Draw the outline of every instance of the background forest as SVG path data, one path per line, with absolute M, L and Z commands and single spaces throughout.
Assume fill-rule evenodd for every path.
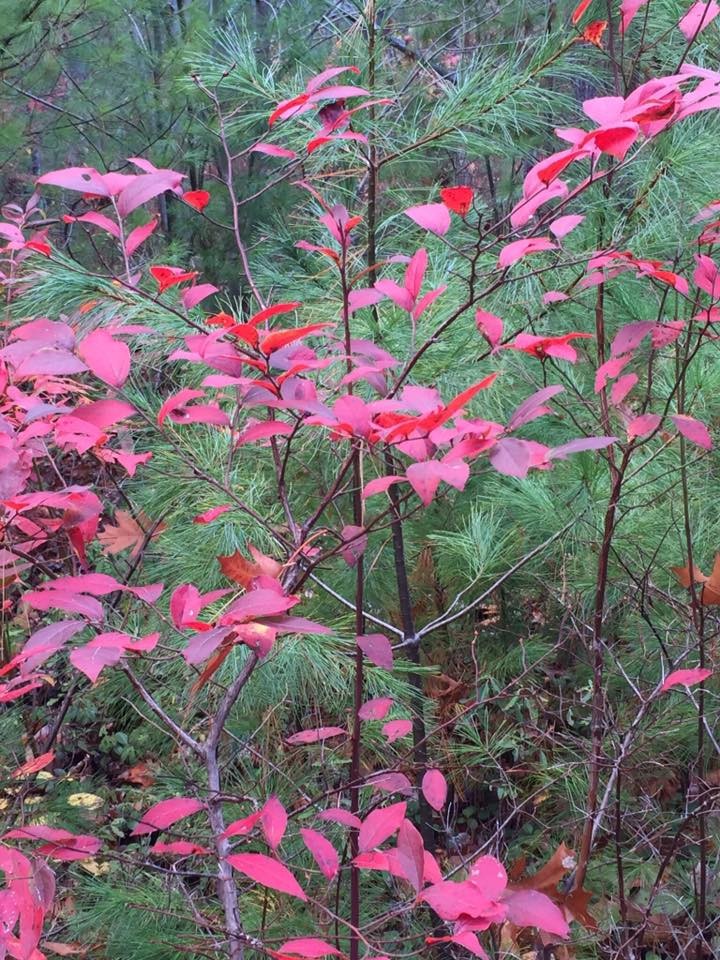
M 686 1 L 402 0 L 0 0 L 0 184 L 4 221 L 18 225 L 35 248 L 3 251 L 3 424 L 14 421 L 20 389 L 50 405 L 121 398 L 138 416 L 107 430 L 118 450 L 140 456 L 132 468 L 58 435 L 58 409 L 37 412 L 55 430 L 22 491 L 92 490 L 103 501 L 98 530 L 79 551 L 63 520 L 41 545 L 12 519 L 21 491 L 4 487 L 2 682 L 34 632 L 55 620 L 87 616 L 77 604 L 49 611 L 36 600 L 51 580 L 102 572 L 122 586 L 163 583 L 164 594 L 148 603 L 119 589 L 105 596 L 105 630 L 162 636 L 152 654 L 112 659 L 93 676 L 61 651 L 42 664 L 43 680 L 25 695 L 0 701 L 3 842 L 31 857 L 38 824 L 101 839 L 102 847 L 53 863 L 55 891 L 35 941 L 17 934 L 8 856 L 1 853 L 0 923 L 9 956 L 173 960 L 185 957 L 317 957 L 334 951 L 355 958 L 468 957 L 456 917 L 421 904 L 407 875 L 415 828 L 443 875 L 458 878 L 479 854 L 502 861 L 512 888 L 546 895 L 570 924 L 569 936 L 508 912 L 474 928 L 488 957 L 530 960 L 699 960 L 716 956 L 720 939 L 720 757 L 717 683 L 720 523 L 714 501 L 718 480 L 720 274 L 710 265 L 720 233 L 720 8 Z M 404 480 L 411 445 L 372 447 L 349 412 L 318 429 L 309 405 L 288 433 L 245 435 L 263 411 L 273 423 L 288 410 L 234 399 L 227 366 L 202 366 L 193 337 L 249 324 L 271 304 L 300 305 L 299 318 L 277 317 L 264 330 L 345 322 L 348 345 L 367 344 L 350 400 L 394 398 L 399 386 L 432 388 L 447 402 L 494 372 L 497 382 L 431 425 L 449 430 L 450 415 L 521 426 L 540 459 L 518 468 L 519 447 L 473 460 L 467 480 L 387 486 L 360 502 L 360 489 L 388 475 Z M 75 374 L 72 388 L 22 378 L 10 348 L 18 328 L 39 317 L 68 324 L 78 337 L 128 324 L 134 363 L 121 382 Z M 253 577 L 279 578 L 320 632 L 286 632 L 265 652 L 257 636 L 195 660 L 179 652 L 219 628 L 231 589 L 252 596 Z M 182 186 L 152 195 L 127 226 L 156 225 L 128 260 L 126 240 L 87 216 L 113 213 L 100 196 L 44 174 L 69 167 L 138 174 L 129 157 L 184 175 Z M 236 874 L 243 931 L 233 930 L 225 878 L 198 853 L 218 839 L 215 802 L 227 823 L 265 811 L 261 820 L 237 828 L 238 849 L 278 853 L 303 882 L 326 881 L 309 906 L 251 873 Z M 402 866 L 358 870 L 357 822 L 309 817 L 335 807 L 361 819 L 398 801 L 407 804 L 397 848 Z M 604 96 L 629 105 L 633 90 L 675 76 L 709 98 L 697 111 L 674 81 L 614 126 L 582 106 Z M 588 117 L 613 135 L 611 146 L 595 140 L 592 172 L 537 167 L 588 128 Z M 307 113 L 288 106 L 329 66 L 357 67 L 330 82 L 363 88 L 367 98 L 338 97 Z M 163 827 L 141 815 L 165 799 L 209 796 L 210 832 L 195 807 Z M 169 397 L 220 388 L 204 422 L 181 422 L 190 405 L 157 420 Z M 560 173 L 571 186 L 527 217 L 518 205 L 537 169 L 550 195 Z M 378 631 L 391 638 L 391 670 L 376 651 L 363 662 L 354 637 Z M 502 257 L 515 240 L 542 232 L 553 239 L 530 259 Z M 316 827 L 333 842 L 340 868 L 325 872 L 307 833 Z M 219 787 L 192 751 L 213 736 Z M 422 247 L 428 259 L 414 292 L 407 262 Z M 305 346 L 281 370 L 332 356 Z M 149 842 L 189 841 L 199 849 L 149 851 Z M 296 379 L 321 384 L 325 368 L 308 366 Z M 305 540 L 295 524 L 325 510 Z M 286 947 L 293 938 L 321 938 L 325 947 Z M 339 204 L 362 219 L 345 234 Z M 422 281 L 438 298 L 418 308 Z M 195 276 L 215 290 L 194 300 Z M 687 685 L 663 681 L 685 668 Z M 519 405 L 538 395 L 527 418 Z

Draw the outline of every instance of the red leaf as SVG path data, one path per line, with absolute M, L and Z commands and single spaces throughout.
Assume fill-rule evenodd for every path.
M 9 775 L 13 778 L 18 778 L 28 776 L 41 770 L 50 765 L 53 761 L 55 756 L 54 752 L 50 751 L 33 758 L 20 766 Z
M 145 813 L 140 821 L 132 831 L 131 836 L 137 836 L 151 833 L 157 830 L 163 830 L 177 822 L 195 813 L 204 808 L 204 804 L 195 798 L 177 797 L 162 801 L 154 805 Z
M 151 847 L 149 852 L 159 855 L 164 854 L 184 856 L 197 855 L 207 855 L 212 852 L 208 849 L 190 841 L 181 841 L 165 842 L 158 841 Z
M 193 518 L 192 522 L 196 524 L 209 524 L 223 514 L 233 509 L 232 504 L 225 504 L 208 510 L 201 514 L 197 515 Z
M 602 49 L 602 38 L 604 33 L 608 26 L 608 21 L 604 20 L 598 20 L 589 24 L 584 30 L 581 37 L 588 42 Z
M 183 271 L 179 268 L 172 267 L 161 265 L 154 265 L 149 268 L 150 273 L 158 284 L 159 289 L 158 292 L 162 293 L 170 287 L 187 281 L 194 280 L 198 275 L 198 271 Z
M 706 668 L 692 668 L 690 669 L 682 669 L 671 672 L 665 679 L 661 687 L 661 692 L 665 692 L 678 685 L 690 686 L 702 682 L 710 677 L 713 671 Z
M 579 22 L 589 6 L 592 0 L 581 0 L 574 10 L 571 16 L 571 22 L 574 26 Z
M 374 810 L 365 818 L 360 829 L 358 837 L 359 852 L 365 852 L 377 847 L 391 836 L 396 833 L 405 817 L 407 806 L 407 802 L 403 801 L 392 805 Z
M 463 217 L 468 213 L 471 208 L 474 196 L 474 192 L 472 188 L 467 186 L 458 186 L 441 189 L 440 194 L 443 202 L 448 209 Z
M 245 836 L 249 834 L 262 817 L 262 811 L 258 811 L 246 817 L 234 821 L 227 826 L 221 837 L 223 839 L 231 838 L 237 836 Z
M 439 811 L 444 807 L 447 797 L 448 787 L 444 776 L 438 769 L 431 769 L 426 771 L 422 781 L 422 791 L 424 796 L 428 803 L 434 810 Z
M 318 332 L 323 329 L 334 325 L 333 324 L 325 322 L 308 325 L 290 330 L 282 330 L 270 332 L 260 339 L 260 350 L 267 356 L 279 349 L 289 344 Z
M 327 880 L 332 880 L 339 870 L 339 857 L 332 843 L 319 832 L 309 828 L 301 828 L 300 833 L 304 843 L 312 855 L 319 868 Z
M 328 726 L 302 731 L 287 738 L 285 742 L 290 745 L 305 745 L 314 743 L 338 736 L 345 736 L 347 731 L 339 727 Z
M 236 870 L 263 886 L 288 894 L 304 901 L 308 898 L 291 872 L 280 862 L 262 854 L 252 853 L 234 854 L 227 857 L 227 862 Z
M 276 851 L 286 831 L 288 819 L 286 810 L 277 798 L 273 796 L 265 804 L 262 810 L 260 819 L 263 833 L 268 844 L 274 851 Z
M 357 644 L 370 661 L 377 666 L 391 671 L 393 667 L 393 658 L 392 647 L 389 640 L 383 634 L 369 634 L 355 637 Z
M 194 191 L 188 191 L 182 194 L 183 201 L 201 213 L 209 203 L 212 195 L 206 190 L 196 190 Z

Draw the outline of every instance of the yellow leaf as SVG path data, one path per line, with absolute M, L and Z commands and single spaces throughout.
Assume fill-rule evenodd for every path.
M 104 802 L 102 798 L 94 794 L 81 792 L 73 794 L 68 797 L 68 804 L 74 807 L 81 807 L 85 809 L 93 810 L 102 806 Z

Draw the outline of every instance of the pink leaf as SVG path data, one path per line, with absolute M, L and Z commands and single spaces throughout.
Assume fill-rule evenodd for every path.
M 405 817 L 407 806 L 406 801 L 398 803 L 372 811 L 363 822 L 358 835 L 359 852 L 365 852 L 376 848 L 391 836 L 396 833 Z
M 680 433 L 691 442 L 705 449 L 710 450 L 713 446 L 711 437 L 707 427 L 704 423 L 688 416 L 679 414 L 671 416 L 671 419 Z
M 273 796 L 265 803 L 261 815 L 261 826 L 266 840 L 268 844 L 275 853 L 286 831 L 288 819 L 286 810 L 277 798 Z
M 397 847 L 397 858 L 398 864 L 405 878 L 409 881 L 415 892 L 419 893 L 422 888 L 424 879 L 424 849 L 422 837 L 418 831 L 409 820 L 403 819 L 398 832 Z
M 621 0 L 620 10 L 622 18 L 619 32 L 624 33 L 640 9 L 647 4 L 648 0 Z
M 96 211 L 91 211 L 76 218 L 72 217 L 66 218 L 67 219 L 85 223 L 85 222 L 93 224 L 119 240 L 121 235 L 119 226 L 112 220 L 106 216 Z
M 629 373 L 622 376 L 614 383 L 611 389 L 611 401 L 613 405 L 619 405 L 638 382 L 638 376 L 633 373 Z
M 604 449 L 616 441 L 617 437 L 601 436 L 594 437 L 583 437 L 572 440 L 567 443 L 551 449 L 549 455 L 550 459 L 566 459 L 569 455 L 574 453 Z
M 565 390 L 561 385 L 551 385 L 540 390 L 533 394 L 520 404 L 511 416 L 508 425 L 508 430 L 515 430 L 552 410 L 545 406 L 546 401 Z
M 692 668 L 672 671 L 665 679 L 660 689 L 663 693 L 676 686 L 682 685 L 689 686 L 703 682 L 711 676 L 713 671 L 706 668 Z
M 697 0 L 680 20 L 678 25 L 685 38 L 689 41 L 704 31 L 717 16 L 720 12 L 720 7 L 715 0 Z
M 339 857 L 332 843 L 319 832 L 309 828 L 301 828 L 300 833 L 304 843 L 312 855 L 319 868 L 327 880 L 332 880 L 339 870 Z
M 349 293 L 349 312 L 352 313 L 359 309 L 376 304 L 382 299 L 383 294 L 380 289 L 370 288 L 363 288 L 354 290 Z
M 393 667 L 393 658 L 392 647 L 388 638 L 381 634 L 368 634 L 356 637 L 357 644 L 370 661 L 377 666 L 391 671 Z
M 246 428 L 237 438 L 236 445 L 240 446 L 260 440 L 278 436 L 287 436 L 293 433 L 293 425 L 282 421 L 269 420 L 271 421 L 259 421 Z
M 567 215 L 556 219 L 550 223 L 549 230 L 557 239 L 561 239 L 568 234 L 583 222 L 585 217 L 581 215 Z
M 502 268 L 507 268 L 520 260 L 529 254 L 558 248 L 555 244 L 547 238 L 537 237 L 523 239 L 509 243 L 503 247 L 498 258 L 498 265 Z
M 627 424 L 627 436 L 629 440 L 638 437 L 643 437 L 648 435 L 655 431 L 661 422 L 662 417 L 658 414 L 647 413 L 634 418 Z
M 204 284 L 197 284 L 183 290 L 181 295 L 181 299 L 185 308 L 190 311 L 200 302 L 218 291 L 218 288 L 212 284 L 206 283 Z
M 450 213 L 447 207 L 442 203 L 432 203 L 428 204 L 415 206 L 409 208 L 404 211 L 406 215 L 423 228 L 437 235 L 442 236 L 449 230 L 451 223 Z
M 262 854 L 252 853 L 234 854 L 227 857 L 227 862 L 236 870 L 263 886 L 288 894 L 304 901 L 308 898 L 291 872 L 280 862 Z
M 648 333 L 652 331 L 655 326 L 654 321 L 640 321 L 642 322 L 632 323 L 621 327 L 613 339 L 611 346 L 611 353 L 613 358 L 619 358 L 622 354 L 631 353 L 641 342 Z
M 382 728 L 383 734 L 387 737 L 388 743 L 392 743 L 396 740 L 406 736 L 410 734 L 412 730 L 412 721 L 404 719 L 400 719 L 386 722 Z
M 130 372 L 131 355 L 129 349 L 125 343 L 115 339 L 103 329 L 92 331 L 79 345 L 78 352 L 93 374 L 105 383 L 117 388 L 123 386 Z
M 434 810 L 439 811 L 444 807 L 447 797 L 448 788 L 446 780 L 441 771 L 434 769 L 428 769 L 423 777 L 422 784 L 422 792 L 427 802 Z
M 119 216 L 125 218 L 134 210 L 151 199 L 169 190 L 176 190 L 184 178 L 182 174 L 169 170 L 159 170 L 155 173 L 137 175 L 118 195 L 117 206 Z
M 340 549 L 340 553 L 345 561 L 350 567 L 354 567 L 367 549 L 368 537 L 363 527 L 353 525 L 347 525 L 342 528 L 341 535 L 343 545 Z
M 110 196 L 110 190 L 96 169 L 88 167 L 72 167 L 49 172 L 39 177 L 37 183 L 58 186 L 65 189 L 106 197 Z
M 493 349 L 496 346 L 502 337 L 504 328 L 503 321 L 500 317 L 486 311 L 479 309 L 475 313 L 475 318 L 477 329 L 485 338 Z
M 288 737 L 285 742 L 290 745 L 305 745 L 319 742 L 327 739 L 346 735 L 346 730 L 339 727 L 328 726 L 314 729 L 305 730 Z
M 507 907 L 507 919 L 518 926 L 535 927 L 544 932 L 565 938 L 569 935 L 569 927 L 560 908 L 546 895 L 536 890 L 521 890 L 517 891 L 507 891 L 502 898 Z
M 527 441 L 508 437 L 500 440 L 493 446 L 489 454 L 489 459 L 492 465 L 498 472 L 508 476 L 522 478 L 527 475 L 531 462 L 531 448 Z
M 543 295 L 542 299 L 543 305 L 566 301 L 570 298 L 568 295 L 560 291 L 548 291 Z
M 469 466 L 462 461 L 443 462 L 432 460 L 412 464 L 407 470 L 407 478 L 414 490 L 426 506 L 432 502 L 440 482 L 443 480 L 458 489 L 463 489 L 469 477 Z
M 387 491 L 390 486 L 398 482 L 402 482 L 405 478 L 397 475 L 387 476 L 377 478 L 366 483 L 363 488 L 363 499 Z
M 137 249 L 142 245 L 154 231 L 158 224 L 159 220 L 156 216 L 155 218 L 143 225 L 137 227 L 132 230 L 128 236 L 126 242 L 126 251 L 128 256 L 132 256 Z
M 255 152 L 271 156 L 285 158 L 293 158 L 297 156 L 296 152 L 290 149 L 278 145 L 266 143 L 258 143 L 251 148 L 251 152 Z
M 381 720 L 387 715 L 394 702 L 392 698 L 385 697 L 370 700 L 364 703 L 361 707 L 358 714 L 361 720 Z
M 2 839 L 26 839 L 48 841 L 39 846 L 37 853 L 61 861 L 73 861 L 82 860 L 95 855 L 101 847 L 101 840 L 91 835 L 78 835 L 65 830 L 42 825 L 36 825 L 14 829 L 5 834 Z
M 696 256 L 697 266 L 693 275 L 693 279 L 696 285 L 714 300 L 720 299 L 720 272 L 716 264 L 709 256 L 703 255 Z
M 55 622 L 34 632 L 25 644 L 20 655 L 22 657 L 21 674 L 27 674 L 43 664 L 55 653 L 63 647 L 66 642 L 79 632 L 84 629 L 86 625 L 83 621 L 75 620 Z
M 146 811 L 141 820 L 132 831 L 131 836 L 137 836 L 164 829 L 204 808 L 204 804 L 197 799 L 185 797 L 176 797 L 159 802 Z
M 95 645 L 91 642 L 70 652 L 69 658 L 74 667 L 87 676 L 91 683 L 95 683 L 104 667 L 113 666 L 119 662 L 124 652 L 121 646 L 111 646 Z
M 323 940 L 315 938 L 301 938 L 287 941 L 281 945 L 278 952 L 284 956 L 296 956 L 306 958 L 310 958 L 310 960 L 330 955 L 335 955 L 342 956 L 341 952 L 336 948 Z
M 362 824 L 360 819 L 349 811 L 345 809 L 336 807 L 325 810 L 318 814 L 318 819 L 334 822 L 353 829 L 359 829 Z

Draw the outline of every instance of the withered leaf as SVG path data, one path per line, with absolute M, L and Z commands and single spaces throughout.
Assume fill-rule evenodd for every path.
M 107 555 L 116 554 L 128 549 L 132 550 L 129 557 L 135 558 L 143 547 L 149 535 L 149 541 L 154 540 L 166 529 L 166 525 L 162 522 L 155 524 L 141 511 L 134 517 L 127 511 L 116 509 L 115 514 L 116 526 L 106 523 L 103 530 L 98 534 L 98 540 L 103 546 L 103 553 Z

